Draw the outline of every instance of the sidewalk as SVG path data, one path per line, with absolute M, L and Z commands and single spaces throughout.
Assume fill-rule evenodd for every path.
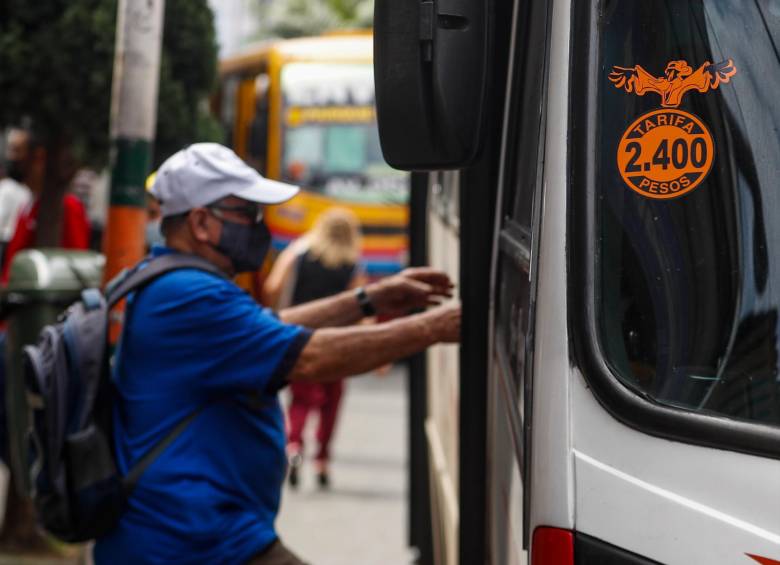
M 318 491 L 309 458 L 304 465 L 301 483 L 296 491 L 285 488 L 277 528 L 284 543 L 313 565 L 405 565 L 411 562 L 410 553 L 406 547 L 407 510 L 406 505 L 406 396 L 405 369 L 396 368 L 385 377 L 368 376 L 350 380 L 347 385 L 332 451 L 333 455 L 331 470 L 332 485 L 329 491 Z M 312 418 L 307 431 L 307 450 L 310 454 L 315 446 L 310 439 L 315 431 L 316 418 Z

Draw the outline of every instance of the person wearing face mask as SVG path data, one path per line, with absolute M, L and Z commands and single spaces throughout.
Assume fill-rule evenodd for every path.
M 19 215 L 30 203 L 32 199 L 32 194 L 30 190 L 24 183 L 24 164 L 20 154 L 20 143 L 18 131 L 13 129 L 8 132 L 6 143 L 5 166 L 5 179 L 0 174 L 0 265 L 6 248 L 14 233 Z
M 383 281 L 275 312 L 263 308 L 226 277 L 188 267 L 169 272 L 128 297 L 123 331 L 114 361 L 114 447 L 119 470 L 124 473 L 183 422 L 188 423 L 143 473 L 128 499 L 127 508 L 115 529 L 96 541 L 94 555 L 96 565 L 195 564 L 303 565 L 303 561 L 281 543 L 274 527 L 286 470 L 284 417 L 278 398 L 278 391 L 291 382 L 331 382 L 368 371 L 439 342 L 458 342 L 460 333 L 460 305 L 436 305 L 451 296 L 452 286 L 446 274 L 427 268 L 408 269 Z M 170 254 L 195 254 L 229 276 L 261 267 L 272 238 L 263 218 L 265 207 L 287 201 L 299 188 L 264 178 L 224 146 L 201 142 L 176 153 L 159 168 L 150 193 L 159 200 L 165 245 L 152 247 L 150 260 Z M 398 316 L 394 321 L 373 325 L 358 324 L 364 317 L 376 314 Z M 406 313 L 429 306 L 435 306 L 417 315 Z

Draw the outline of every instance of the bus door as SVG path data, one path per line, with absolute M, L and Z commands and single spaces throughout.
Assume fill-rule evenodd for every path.
M 501 192 L 499 196 L 491 291 L 493 295 L 491 354 L 488 418 L 489 551 L 491 563 L 525 563 L 527 559 L 529 511 L 532 498 L 529 482 L 533 404 L 534 331 L 539 237 L 539 208 L 541 204 L 544 167 L 545 103 L 549 12 L 547 2 L 519 3 L 518 23 L 514 32 L 514 50 L 510 65 L 510 92 L 504 124 L 505 134 L 502 163 Z

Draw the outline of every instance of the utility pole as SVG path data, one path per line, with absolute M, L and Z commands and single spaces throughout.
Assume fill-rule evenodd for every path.
M 118 0 L 116 43 L 113 76 L 111 115 L 112 166 L 109 212 L 103 245 L 106 261 L 104 282 L 109 281 L 122 270 L 135 264 L 143 257 L 145 244 L 146 203 L 145 180 L 150 171 L 152 150 L 156 127 L 160 64 L 165 0 Z M 119 324 L 112 324 L 112 343 L 118 335 Z

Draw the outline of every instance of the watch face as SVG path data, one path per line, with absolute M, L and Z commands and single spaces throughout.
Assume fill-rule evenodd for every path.
M 360 307 L 362 311 L 365 316 L 372 316 L 376 314 L 376 311 L 368 295 L 363 287 L 359 287 L 356 291 L 356 296 Z

